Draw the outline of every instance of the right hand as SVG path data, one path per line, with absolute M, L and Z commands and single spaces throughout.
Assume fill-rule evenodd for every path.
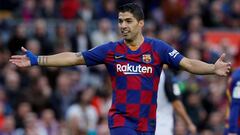
M 26 54 L 22 55 L 15 55 L 11 56 L 11 59 L 10 57 L 9 61 L 19 67 L 29 67 L 35 65 L 37 65 L 37 56 L 35 55 L 30 51 L 29 51 L 23 47 L 21 48 L 24 53 Z

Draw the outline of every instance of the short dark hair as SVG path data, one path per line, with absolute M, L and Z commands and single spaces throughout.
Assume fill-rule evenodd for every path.
M 134 3 L 128 3 L 126 4 L 125 4 L 121 6 L 118 8 L 118 12 L 129 12 L 133 14 L 133 15 L 138 21 L 143 20 L 144 20 L 144 14 L 142 9 L 138 4 Z

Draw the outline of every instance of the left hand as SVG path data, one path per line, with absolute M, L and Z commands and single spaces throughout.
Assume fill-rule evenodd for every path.
M 224 62 L 224 59 L 226 54 L 225 53 L 221 55 L 219 59 L 215 62 L 214 67 L 214 72 L 216 75 L 223 76 L 227 76 L 229 73 L 231 69 L 231 63 L 228 63 Z

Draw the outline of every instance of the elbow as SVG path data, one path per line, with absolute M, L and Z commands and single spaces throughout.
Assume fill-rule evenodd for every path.
M 183 58 L 183 59 L 180 63 L 182 69 L 191 73 L 194 73 L 194 67 L 192 63 L 191 59 L 187 58 Z

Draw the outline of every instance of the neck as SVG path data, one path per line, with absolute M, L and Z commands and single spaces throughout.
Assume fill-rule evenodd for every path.
M 135 47 L 139 46 L 144 42 L 144 38 L 142 34 L 141 34 L 137 36 L 136 37 L 135 39 L 127 40 L 125 39 L 124 41 L 127 46 L 130 46 Z

